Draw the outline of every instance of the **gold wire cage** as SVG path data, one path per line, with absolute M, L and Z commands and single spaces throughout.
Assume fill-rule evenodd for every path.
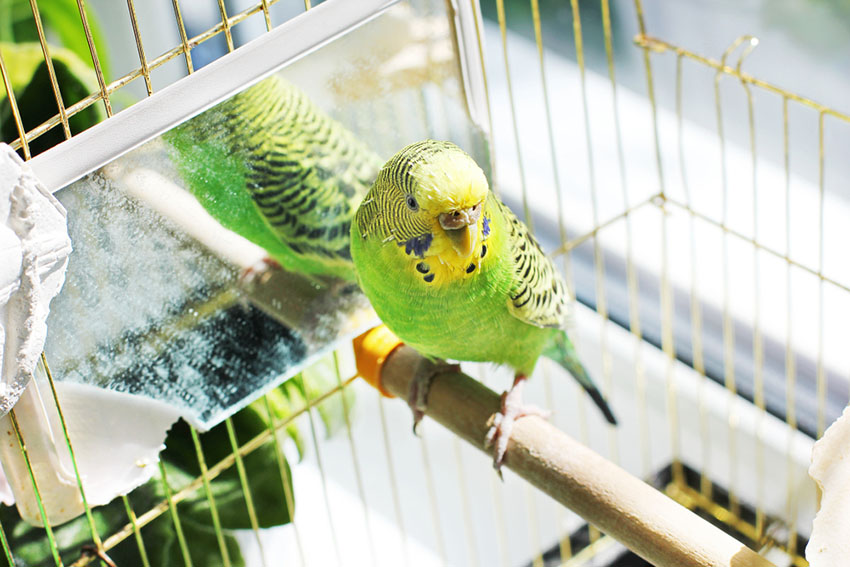
M 826 127 L 850 122 L 848 115 L 754 77 L 743 70 L 745 60 L 759 42 L 752 36 L 742 36 L 715 60 L 651 35 L 641 0 L 631 5 L 638 32 L 631 45 L 642 57 L 650 121 L 643 136 L 654 162 L 655 178 L 637 198 L 629 175 L 614 51 L 616 39 L 608 0 L 599 3 L 613 129 L 610 133 L 623 200 L 613 206 L 599 194 L 600 174 L 593 138 L 601 128 L 593 122 L 587 75 L 580 2 L 569 0 L 579 92 L 567 92 L 552 75 L 538 0 L 529 1 L 536 59 L 538 88 L 543 102 L 545 139 L 531 146 L 520 132 L 530 124 L 522 118 L 525 102 L 517 97 L 515 36 L 503 0 L 495 0 L 494 32 L 500 40 L 501 58 L 486 50 L 482 7 L 474 0 L 468 3 L 475 22 L 477 55 L 480 59 L 495 186 L 517 185 L 516 195 L 530 225 L 543 192 L 529 189 L 528 154 L 549 154 L 552 184 L 558 204 L 555 251 L 578 295 L 588 297 L 597 317 L 577 332 L 577 347 L 587 355 L 616 407 L 632 407 L 627 436 L 601 428 L 578 402 L 575 418 L 555 422 L 646 480 L 656 472 L 657 445 L 669 447 L 670 469 L 655 483 L 673 499 L 722 525 L 765 555 L 781 549 L 786 564 L 805 565 L 804 546 L 813 507 L 813 484 L 802 476 L 794 456 L 822 435 L 832 416 L 828 409 L 830 378 L 842 392 L 841 379 L 832 379 L 825 327 L 831 298 L 850 292 L 850 282 L 828 266 L 826 220 Z M 308 396 L 282 420 L 275 419 L 266 396 L 267 429 L 248 440 L 238 440 L 231 417 L 224 421 L 232 450 L 217 462 L 207 464 L 202 446 L 204 435 L 190 428 L 200 474 L 182 486 L 170 484 L 160 463 L 165 498 L 139 510 L 123 495 L 126 521 L 120 529 L 102 533 L 88 504 L 85 508 L 92 549 L 63 546 L 41 507 L 45 541 L 55 565 L 109 564 L 108 554 L 119 542 L 135 540 L 140 565 L 154 565 L 156 552 L 145 547 L 144 528 L 159 517 L 170 517 L 184 563 L 192 565 L 193 543 L 184 536 L 178 504 L 200 493 L 209 505 L 222 565 L 232 565 L 210 482 L 234 468 L 261 562 L 275 562 L 261 554 L 263 538 L 243 460 L 260 447 L 272 445 L 288 508 L 292 511 L 294 483 L 279 433 L 298 422 L 305 424 L 316 456 L 334 555 L 339 564 L 368 564 L 379 556 L 368 505 L 371 468 L 378 467 L 386 478 L 392 509 L 386 512 L 401 534 L 400 562 L 417 563 L 409 539 L 429 537 L 439 563 L 482 564 L 482 555 L 471 509 L 484 505 L 492 507 L 497 532 L 508 541 L 504 489 L 494 482 L 490 495 L 471 489 L 470 478 L 486 473 L 486 463 L 426 426 L 421 443 L 424 488 L 430 500 L 429 527 L 411 521 L 402 508 L 412 480 L 397 477 L 399 444 L 421 442 L 396 436 L 390 402 L 374 396 L 383 461 L 365 461 L 364 445 L 376 442 L 362 437 L 346 410 L 344 429 L 355 493 L 363 512 L 371 559 L 343 559 L 323 454 L 329 441 L 320 437 L 316 414 L 321 404 L 360 387 L 335 357 L 335 385 Z M 194 72 L 193 50 L 211 39 L 224 37 L 227 53 L 236 50 L 233 29 L 248 18 L 261 16 L 267 32 L 275 29 L 273 9 L 281 1 L 263 0 L 229 16 L 227 1 L 218 0 L 220 22 L 189 37 L 178 0 L 172 0 L 173 17 L 181 42 L 151 58 L 144 49 L 139 18 L 132 0 L 126 6 L 140 65 L 116 78 L 104 76 L 84 0 L 75 1 L 99 89 L 76 101 L 63 99 L 38 1 L 29 2 L 58 112 L 40 124 L 24 126 L 12 86 L 12 72 L 0 49 L 0 68 L 17 137 L 6 141 L 29 161 L 32 142 L 57 127 L 66 140 L 76 137 L 69 119 L 94 105 L 102 105 L 106 122 L 117 114 L 110 97 L 133 81 L 143 81 L 146 95 L 155 93 L 152 71 L 182 57 L 188 76 Z M 719 186 L 712 187 L 715 204 L 699 198 L 688 170 L 692 154 L 686 133 L 685 63 L 713 80 Z M 792 233 L 794 170 L 792 166 L 791 118 L 798 107 L 816 112 L 817 129 L 816 217 L 803 228 L 816 234 L 814 262 L 795 251 Z M 555 526 L 557 564 L 577 565 L 613 543 L 591 525 L 582 544 L 567 530 L 569 513 L 526 488 L 522 493 L 529 536 L 525 549 L 534 565 L 550 564 L 547 521 Z M 761 157 L 755 113 L 765 94 L 778 99 L 785 210 L 785 242 L 763 236 L 759 227 Z M 786 397 L 780 409 L 769 407 L 764 381 L 766 312 L 758 297 L 765 283 L 764 263 L 778 261 L 784 268 L 786 302 L 768 307 L 785 314 L 786 330 L 782 347 Z M 743 92 L 750 166 L 751 222 L 747 227 L 729 216 L 733 198 L 722 87 L 732 79 Z M 566 182 L 559 143 L 558 109 L 550 104 L 565 95 L 582 120 L 570 135 L 582 139 L 588 160 L 583 166 L 591 218 L 586 229 L 566 226 L 562 211 L 579 189 Z M 704 345 L 705 289 L 697 263 L 700 246 L 694 234 L 710 232 L 723 287 L 719 297 L 720 371 L 708 369 Z M 797 338 L 792 319 L 802 304 L 815 314 L 814 367 L 816 398 L 814 419 L 800 435 Z M 741 377 L 736 346 L 742 336 L 734 306 L 737 293 L 754 297 L 747 332 L 752 352 L 751 381 L 744 394 L 755 408 L 754 445 L 739 446 L 742 419 Z M 642 241 L 633 224 L 643 216 L 660 229 L 657 247 L 657 315 L 646 317 L 640 260 L 635 258 Z M 448 506 L 440 491 L 439 469 L 452 463 L 467 553 L 457 558 L 450 550 L 440 524 Z M 752 479 L 767 479 L 767 428 L 784 431 L 784 445 L 776 450 L 786 461 L 782 485 L 743 489 L 735 465 L 749 459 Z M 619 322 L 632 336 L 626 343 L 610 312 L 610 246 L 616 240 L 620 248 L 627 307 Z M 694 415 L 681 412 L 682 387 L 674 376 L 684 359 L 697 375 Z M 707 403 L 712 376 L 721 380 L 726 392 L 721 431 L 715 430 Z M 747 251 L 752 278 L 743 286 L 729 273 L 738 245 Z M 673 139 L 660 124 L 659 96 L 673 94 Z M 13 409 L 9 415 L 40 506 L 36 478 Z M 719 480 L 714 473 L 712 442 L 728 453 L 729 473 Z M 46 355 L 42 359 L 73 461 L 73 440 L 68 434 Z M 310 563 L 298 517 L 291 521 L 300 564 Z M 557 408 L 549 375 L 556 371 L 543 364 L 540 397 Z M 672 56 L 675 67 L 672 88 L 658 80 L 654 69 Z M 6 527 L 0 524 L 0 541 L 9 565 L 19 564 Z M 591 260 L 591 277 L 577 279 L 574 257 L 584 251 Z M 801 297 L 792 291 L 800 277 L 814 278 L 814 296 Z M 665 410 L 660 422 L 651 415 L 648 399 L 659 393 Z M 511 118 L 495 125 L 498 98 L 507 98 Z M 784 494 L 784 510 L 768 509 L 766 491 Z M 688 332 L 676 334 L 674 310 L 686 311 Z M 676 280 L 673 264 L 688 263 L 687 280 Z M 623 447 L 635 440 L 638 457 L 622 459 Z M 687 263 L 672 240 L 686 234 Z M 695 423 L 697 439 L 682 434 L 684 420 Z M 506 566 L 515 558 L 502 544 L 499 558 Z M 648 338 L 661 349 L 663 365 L 653 366 L 657 351 Z M 489 383 L 493 372 L 482 368 L 478 377 Z M 660 367 L 662 380 L 654 382 L 647 375 Z M 618 341 L 629 346 L 627 355 L 611 346 Z M 458 17 L 453 6 L 446 2 L 446 18 Z M 659 328 L 647 332 L 647 319 L 655 318 Z

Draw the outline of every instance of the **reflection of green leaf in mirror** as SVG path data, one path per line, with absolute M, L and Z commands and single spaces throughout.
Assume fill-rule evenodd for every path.
M 48 32 L 52 32 L 60 44 L 72 52 L 90 68 L 94 68 L 76 0 L 38 0 L 39 13 L 43 23 Z M 37 30 L 29 0 L 0 0 L 0 42 L 19 43 L 38 42 Z M 86 7 L 87 20 L 96 49 L 101 68 L 105 78 L 110 77 L 107 53 L 107 44 L 97 18 L 90 8 Z
M 40 45 L 36 43 L 14 44 L 0 43 L 0 49 L 10 71 L 10 79 L 25 130 L 32 129 L 58 114 L 58 107 Z M 71 51 L 63 48 L 53 48 L 50 54 L 65 106 L 76 103 L 98 89 L 95 73 L 89 68 Z M 68 119 L 72 134 L 79 133 L 103 119 L 105 115 L 102 105 L 94 104 Z M 0 136 L 6 143 L 18 138 L 19 134 L 4 89 L 0 93 Z M 57 126 L 30 142 L 31 155 L 35 155 L 63 141 L 65 137 L 61 126 Z

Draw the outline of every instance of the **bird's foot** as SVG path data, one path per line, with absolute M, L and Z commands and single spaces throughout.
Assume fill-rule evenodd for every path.
M 427 397 L 433 380 L 438 374 L 446 372 L 460 372 L 460 364 L 451 364 L 441 359 L 431 360 L 426 358 L 422 358 L 415 372 L 410 386 L 408 398 L 408 404 L 413 414 L 413 431 L 416 435 L 418 425 L 424 416 L 427 405 Z
M 532 405 L 522 404 L 522 390 L 527 376 L 519 374 L 515 377 L 512 387 L 501 395 L 501 410 L 493 416 L 492 424 L 488 431 L 485 439 L 487 447 L 493 447 L 493 465 L 501 479 L 502 476 L 501 469 L 508 443 L 515 421 L 523 417 L 534 415 L 545 418 L 549 418 L 550 412 Z
M 270 257 L 266 256 L 254 264 L 242 270 L 238 280 L 241 286 L 246 287 L 257 284 L 261 284 L 269 278 L 273 270 L 278 270 L 282 269 L 280 264 L 275 260 Z

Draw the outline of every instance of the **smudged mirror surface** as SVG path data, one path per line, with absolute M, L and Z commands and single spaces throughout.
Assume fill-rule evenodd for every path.
M 349 137 L 373 156 L 375 174 L 382 163 L 404 145 L 424 138 L 449 139 L 466 149 L 488 171 L 489 157 L 484 135 L 470 120 L 451 17 L 444 2 L 401 2 L 386 13 L 279 71 L 271 80 L 291 85 L 336 132 L 329 140 L 291 147 L 284 143 L 258 160 L 247 151 L 233 151 L 232 139 L 243 139 L 243 148 L 266 144 L 274 131 L 273 123 L 251 128 L 252 120 L 242 120 L 236 128 L 210 126 L 230 123 L 239 94 L 55 194 L 67 209 L 73 249 L 63 290 L 52 304 L 45 352 L 56 380 L 80 382 L 154 398 L 177 406 L 189 421 L 206 430 L 272 387 L 293 376 L 310 361 L 378 322 L 346 270 L 325 272 L 297 259 L 305 254 L 304 237 L 293 224 L 287 231 L 271 231 L 258 212 L 265 190 L 259 171 L 274 165 L 290 168 L 268 183 L 291 189 L 307 165 L 324 159 L 332 164 L 309 172 L 321 182 L 350 170 L 349 155 L 334 144 Z M 277 204 L 300 220 L 312 220 L 318 248 L 332 243 L 337 251 L 344 221 L 317 204 L 304 208 L 320 190 L 312 186 L 296 211 L 297 199 Z M 259 232 L 281 239 L 295 258 L 269 253 L 274 244 L 255 235 Z M 368 188 L 368 167 L 356 163 L 360 184 Z M 258 115 L 266 117 L 276 103 L 273 96 Z M 284 267 L 263 269 L 266 255 Z M 345 201 L 356 209 L 356 190 Z M 185 136 L 194 129 L 204 140 Z M 216 193 L 225 187 L 229 197 Z

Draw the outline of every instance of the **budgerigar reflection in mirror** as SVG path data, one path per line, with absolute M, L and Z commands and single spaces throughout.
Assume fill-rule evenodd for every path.
M 264 248 L 273 260 L 289 271 L 306 274 L 329 275 L 352 281 L 354 277 L 349 248 L 350 225 L 354 212 L 376 176 L 381 164 L 381 159 L 344 126 L 327 115 L 296 87 L 278 76 L 272 76 L 168 133 L 165 138 L 173 149 L 171 155 L 187 187 L 211 215 L 224 226 Z

